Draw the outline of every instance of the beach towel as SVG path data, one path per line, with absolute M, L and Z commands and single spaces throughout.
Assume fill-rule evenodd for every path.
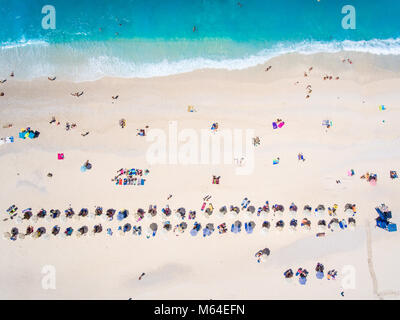
M 275 159 L 273 161 L 273 165 L 279 164 L 279 160 Z
M 141 178 L 140 185 L 144 185 L 144 181 L 146 180 L 142 179 Z
M 277 129 L 278 127 L 276 122 L 274 122 L 272 123 L 273 129 Z
M 19 132 L 19 138 L 25 139 L 25 132 Z
M 80 170 L 82 171 L 80 172 L 85 172 L 86 171 L 86 167 L 84 166 L 85 165 L 81 166 Z
M 286 122 L 281 121 L 283 122 L 281 122 L 278 124 L 278 128 L 282 128 L 285 123 Z

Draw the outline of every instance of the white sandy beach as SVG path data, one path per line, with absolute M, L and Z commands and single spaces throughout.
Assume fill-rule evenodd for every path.
M 236 219 L 228 215 L 221 219 L 214 214 L 222 206 L 239 205 L 246 196 L 257 209 L 267 201 L 285 205 L 283 218 L 286 224 L 282 232 L 275 231 L 274 225 L 280 218 L 272 216 L 248 218 L 241 212 L 238 217 L 243 223 L 252 219 L 257 224 L 253 234 L 218 234 L 217 230 L 209 237 L 188 235 L 194 222 L 188 220 L 188 230 L 177 238 L 173 232 L 148 239 L 131 235 L 119 236 L 116 229 L 127 222 L 82 219 L 65 222 L 40 220 L 33 227 L 45 226 L 49 234 L 52 225 L 77 228 L 102 223 L 104 230 L 100 235 L 77 238 L 74 234 L 68 238 L 1 240 L 0 299 L 379 299 L 399 299 L 400 280 L 391 275 L 400 265 L 396 254 L 400 248 L 400 235 L 375 228 L 376 206 L 385 202 L 393 213 L 393 222 L 400 222 L 399 180 L 390 180 L 389 170 L 399 170 L 400 106 L 400 58 L 348 52 L 334 54 L 286 55 L 272 59 L 263 65 L 239 71 L 203 70 L 173 76 L 144 79 L 122 79 L 106 78 L 92 82 L 72 83 L 62 79 L 25 81 L 18 80 L 18 70 L 2 70 L 0 77 L 8 79 L 0 88 L 5 95 L 0 98 L 0 137 L 14 136 L 14 143 L 0 145 L 1 185 L 0 189 L 1 235 L 16 225 L 23 233 L 29 223 L 16 224 L 15 220 L 3 221 L 8 207 L 16 203 L 19 212 L 31 206 L 35 215 L 41 208 L 65 210 L 70 204 L 77 213 L 84 206 L 92 212 L 97 204 L 105 208 L 128 209 L 131 214 L 125 221 L 145 227 L 152 222 L 162 223 L 161 217 L 134 222 L 132 213 L 156 203 L 159 212 L 168 203 L 172 210 L 181 207 L 198 212 L 195 220 L 202 224 L 227 222 L 228 230 Z M 171 121 L 177 121 L 178 128 L 209 129 L 213 122 L 218 122 L 220 129 L 253 129 L 262 142 L 255 150 L 255 168 L 250 175 L 236 175 L 236 165 L 178 165 L 148 165 L 146 155 L 150 142 L 136 135 L 138 128 L 161 129 L 167 131 Z M 290 232 L 288 208 L 293 201 L 299 208 L 296 219 L 301 222 L 303 205 L 339 205 L 338 218 L 347 218 L 343 209 L 346 203 L 357 204 L 356 230 L 327 231 L 326 237 L 316 237 L 318 219 L 313 215 L 311 231 Z M 144 186 L 116 186 L 111 180 L 120 168 L 150 169 Z M 291 267 L 295 272 L 300 266 L 310 271 L 307 284 L 301 287 L 296 279 L 290 284 L 285 281 L 282 273 Z M 56 266 L 56 290 L 42 288 L 42 268 L 46 265 Z M 350 265 L 356 269 L 355 289 L 343 289 L 341 269 Z M 315 279 L 316 262 L 324 263 L 326 270 L 338 269 L 337 280 Z M 205 195 L 210 195 L 215 212 L 208 220 L 200 210 Z M 26 126 L 41 132 L 37 139 L 18 139 L 18 132 Z M 272 252 L 266 262 L 258 264 L 253 254 L 267 246 Z M 359 178 L 368 171 L 378 174 L 377 186 L 373 186 Z M 260 234 L 260 226 L 265 219 L 273 225 L 269 234 Z M 278 117 L 286 122 L 283 128 L 274 131 L 271 125 Z M 94 167 L 89 171 L 81 172 L 80 167 L 88 159 Z M 320 124 L 326 119 L 332 120 L 333 126 L 327 130 Z M 212 175 L 222 176 L 219 186 L 212 184 Z M 66 121 L 77 124 L 76 128 L 65 131 Z M 311 97 L 305 100 L 307 85 L 312 85 Z M 62 123 L 58 126 L 49 122 L 53 115 Z M 122 118 L 126 119 L 127 126 L 122 129 L 117 122 Z M 368 265 L 368 244 L 372 250 L 372 263 Z M 298 152 L 303 152 L 306 162 L 297 161 Z M 78 91 L 85 91 L 79 99 L 69 94 Z M 115 232 L 110 238 L 105 231 L 109 226 Z M 193 105 L 198 112 L 187 112 L 188 105 Z M 64 160 L 57 160 L 57 152 L 66 155 Z M 278 166 L 271 163 L 275 157 L 281 158 Z M 354 169 L 356 176 L 346 176 L 349 169 Z M 175 225 L 180 221 L 173 215 L 170 222 Z M 322 80 L 325 75 L 332 75 L 334 80 Z M 377 275 L 375 288 L 371 272 Z M 383 104 L 388 108 L 383 112 L 378 107 Z M 341 62 L 350 57 L 352 64 Z M 142 280 L 137 280 L 142 272 L 146 273 Z M 8 76 L 11 71 L 15 72 L 14 79 Z M 9 123 L 14 125 L 10 128 L 2 128 Z M 110 97 L 120 95 L 116 101 Z

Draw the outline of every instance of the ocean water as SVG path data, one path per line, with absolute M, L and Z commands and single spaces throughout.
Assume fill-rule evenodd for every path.
M 106 76 L 127 77 L 143 77 L 162 76 L 206 68 L 242 69 L 262 63 L 273 57 L 290 52 L 311 53 L 351 50 L 381 54 L 400 54 L 400 0 L 197 0 L 8 0 L 0 0 L 0 75 L 4 76 L 13 70 L 18 78 L 30 79 L 38 77 L 53 75 L 75 81 L 92 80 Z M 56 29 L 42 29 L 42 8 L 47 4 L 56 8 Z M 356 29 L 342 29 L 343 5 L 353 5 L 356 11 Z

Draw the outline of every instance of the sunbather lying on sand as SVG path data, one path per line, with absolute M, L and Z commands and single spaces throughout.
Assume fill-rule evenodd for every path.
M 84 91 L 81 92 L 71 93 L 72 97 L 73 96 L 79 97 L 84 94 Z

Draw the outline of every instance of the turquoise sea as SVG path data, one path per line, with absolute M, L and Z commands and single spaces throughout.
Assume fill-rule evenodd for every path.
M 13 69 L 17 77 L 28 79 L 52 75 L 77 81 L 98 79 L 104 76 L 131 77 L 145 77 L 160 76 L 206 68 L 242 69 L 264 62 L 272 57 L 289 52 L 311 53 L 351 50 L 381 54 L 400 54 L 400 0 L 197 0 L 8 0 L 0 0 L 0 75 L 7 74 Z M 342 7 L 346 5 L 353 5 L 356 13 L 356 29 L 342 29 Z M 55 29 L 42 29 L 42 7 L 51 4 L 55 9 Z

